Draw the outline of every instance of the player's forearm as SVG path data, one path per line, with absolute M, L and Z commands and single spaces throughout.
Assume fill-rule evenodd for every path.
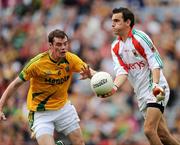
M 1 111 L 7 99 L 8 97 L 9 99 L 9 95 L 10 97 L 13 91 L 14 93 L 15 89 L 13 86 L 13 84 L 10 84 L 3 94 L 0 100 L 0 109 Z
M 0 109 L 1 111 L 6 101 L 17 89 L 21 84 L 19 81 L 17 84 L 17 79 L 15 79 L 7 88 L 4 92 L 0 99 Z
M 160 75 L 160 69 L 158 68 L 152 70 L 152 75 L 153 83 L 159 84 L 157 83 L 159 83 Z
M 120 75 L 116 76 L 116 77 L 114 81 L 114 85 L 118 88 L 122 86 L 123 84 L 127 79 L 127 75 Z

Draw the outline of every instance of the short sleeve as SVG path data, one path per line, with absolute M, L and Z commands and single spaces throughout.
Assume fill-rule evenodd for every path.
M 111 52 L 113 61 L 114 71 L 116 72 L 116 76 L 123 74 L 128 74 L 128 70 L 124 62 L 122 61 L 124 60 L 121 60 L 120 56 L 119 56 L 118 47 L 119 49 L 118 42 L 116 39 L 112 44 L 111 47 Z M 117 52 L 118 54 L 117 54 L 116 55 L 114 51 L 117 51 L 116 54 Z
M 80 59 L 77 55 L 73 54 L 71 54 L 72 70 L 74 72 L 80 72 L 83 67 L 86 66 L 88 65 L 86 63 L 81 60 L 83 59 Z
M 31 78 L 36 76 L 36 69 L 37 71 L 36 66 L 31 60 L 29 63 L 27 63 L 20 73 L 19 76 L 20 79 L 24 81 L 30 80 Z
M 150 38 L 147 34 L 141 31 L 136 31 L 135 34 L 136 39 L 139 41 L 142 47 L 143 48 L 146 55 L 146 56 L 149 66 L 150 69 L 161 68 L 163 68 L 163 63 L 158 51 Z

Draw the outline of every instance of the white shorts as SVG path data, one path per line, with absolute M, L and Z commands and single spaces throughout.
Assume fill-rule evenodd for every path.
M 31 129 L 35 134 L 37 139 L 40 135 L 49 134 L 53 136 L 54 132 L 54 128 L 55 129 L 59 132 L 61 132 L 67 135 L 78 128 L 80 128 L 79 123 L 80 120 L 76 111 L 75 107 L 69 103 L 67 103 L 64 107 L 58 110 L 52 111 L 44 111 L 30 112 L 29 117 L 29 121 L 31 128 Z
M 147 107 L 154 107 L 159 108 L 162 113 L 164 112 L 164 109 L 167 105 L 169 98 L 170 93 L 169 88 L 170 87 L 166 87 L 165 90 L 165 99 L 161 101 L 157 102 L 157 98 L 153 95 L 151 90 L 144 90 L 143 94 L 142 92 L 141 95 L 141 99 L 138 100 L 138 104 L 139 108 L 145 118 L 145 116 Z

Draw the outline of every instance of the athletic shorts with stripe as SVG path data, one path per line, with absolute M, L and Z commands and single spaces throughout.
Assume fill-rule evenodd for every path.
M 34 112 L 30 111 L 29 116 L 29 124 L 31 128 L 31 129 L 35 134 L 36 138 L 37 138 L 42 135 L 47 134 L 49 134 L 53 136 L 54 132 L 54 129 L 59 132 L 61 132 L 67 135 L 78 128 L 80 128 L 79 123 L 80 120 L 76 111 L 75 107 L 69 103 L 67 103 L 64 107 L 58 110 L 48 111 L 40 111 Z
M 141 94 L 142 97 L 140 98 L 139 96 L 138 104 L 139 108 L 145 118 L 147 107 L 152 107 L 159 108 L 162 113 L 163 113 L 165 108 L 167 105 L 169 98 L 170 93 L 168 85 L 165 89 L 164 89 L 165 93 L 165 99 L 161 101 L 157 102 L 157 101 L 156 97 L 152 94 L 152 91 L 147 91 L 149 90 L 144 91 L 143 94 Z

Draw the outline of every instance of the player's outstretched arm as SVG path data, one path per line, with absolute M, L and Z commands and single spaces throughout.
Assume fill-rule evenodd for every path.
M 112 90 L 110 90 L 112 91 L 108 93 L 103 95 L 99 95 L 97 94 L 98 97 L 105 98 L 109 97 L 116 93 L 116 92 L 118 89 L 119 88 L 122 86 L 127 79 L 127 75 L 125 74 L 120 75 L 116 76 L 116 77 L 114 81 L 114 86 Z
M 4 114 L 2 110 L 3 110 L 3 107 L 7 99 L 16 91 L 19 86 L 23 84 L 24 81 L 23 81 L 18 77 L 14 79 L 7 88 L 4 92 L 1 98 L 0 99 L 0 120 L 5 120 L 6 119 Z

